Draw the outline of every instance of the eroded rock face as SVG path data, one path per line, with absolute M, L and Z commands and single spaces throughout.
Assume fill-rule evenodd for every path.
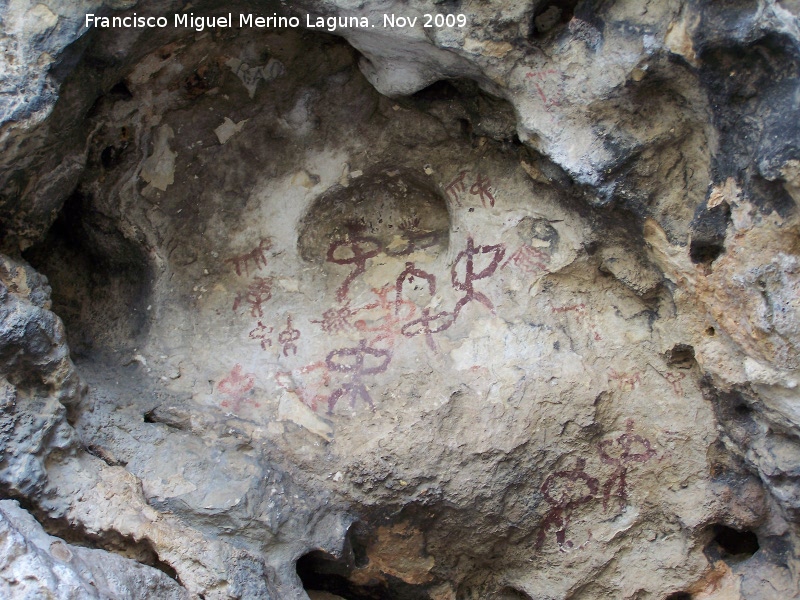
M 38 523 L 14 501 L 5 500 L 0 503 L 0 530 L 3 542 L 2 589 L 5 596 L 11 598 L 123 598 L 156 597 L 174 600 L 189 598 L 188 593 L 175 581 L 160 571 L 106 551 L 73 546 L 57 538 L 47 535 Z
M 74 7 L 49 7 L 48 38 L 37 37 L 22 25 L 3 33 L 23 58 L 47 50 L 50 62 L 19 61 L 4 117 L 2 312 L 2 491 L 24 502 L 52 535 L 124 555 L 145 565 L 114 560 L 131 577 L 102 593 L 115 597 L 149 597 L 140 576 L 175 597 L 220 598 L 785 598 L 797 595 L 797 487 L 798 269 L 796 90 L 797 10 L 791 3 L 764 2 L 722 7 L 712 3 L 509 3 L 446 7 L 470 17 L 464 28 L 340 30 L 341 38 L 316 31 L 81 31 Z M 25 561 L 42 561 L 42 589 L 64 576 L 78 589 L 89 589 L 83 566 L 55 567 L 59 557 L 10 525 L 7 537 Z M 292 6 L 292 11 L 349 16 L 443 12 L 445 4 L 329 3 Z M 45 8 L 5 7 L 4 20 L 24 24 Z M 167 15 L 179 7 L 169 2 L 139 2 L 136 11 Z M 211 2 L 191 7 L 197 14 L 222 10 Z M 32 518 L 13 506 L 13 513 L 33 532 Z

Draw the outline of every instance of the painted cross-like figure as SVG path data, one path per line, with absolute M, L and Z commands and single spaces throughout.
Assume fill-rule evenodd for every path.
M 458 206 L 462 206 L 460 199 L 460 194 L 466 191 L 465 179 L 468 172 L 468 170 L 462 170 L 445 188 L 445 192 L 456 202 Z
M 416 314 L 417 306 L 413 302 L 401 298 L 393 300 L 389 300 L 389 295 L 395 290 L 395 286 L 388 284 L 381 288 L 373 288 L 372 292 L 377 300 L 357 309 L 363 312 L 363 317 L 354 323 L 355 328 L 363 335 L 368 336 L 368 345 L 375 347 L 382 343 L 389 349 L 393 348 L 396 335 L 400 333 L 401 325 Z
M 554 69 L 546 69 L 527 73 L 526 78 L 532 80 L 545 109 L 549 112 L 553 106 L 559 106 L 563 95 L 563 75 Z M 545 91 L 545 87 L 554 91 L 548 96 Z
M 492 194 L 490 187 L 491 183 L 489 178 L 485 178 L 480 174 L 478 174 L 475 183 L 470 187 L 470 195 L 479 195 L 484 208 L 486 207 L 486 200 L 488 199 L 491 207 L 495 207 L 495 199 Z
M 684 392 L 683 387 L 680 381 L 686 378 L 686 373 L 681 373 L 668 372 L 663 375 L 664 379 L 671 385 L 676 395 L 683 398 Z
M 639 372 L 634 372 L 633 374 L 625 373 L 620 373 L 612 368 L 609 368 L 609 380 L 616 380 L 620 391 L 634 391 L 641 383 L 641 376 Z
M 282 345 L 284 356 L 288 357 L 289 350 L 292 350 L 295 356 L 297 353 L 297 347 L 295 343 L 301 336 L 301 332 L 292 326 L 292 317 L 288 315 L 286 328 L 278 335 L 278 342 Z
M 474 289 L 474 282 L 487 278 L 493 275 L 505 254 L 505 247 L 501 244 L 475 246 L 472 237 L 468 237 L 466 249 L 459 253 L 451 269 L 451 280 L 454 288 L 466 294 L 456 303 L 453 313 L 455 321 L 464 305 L 476 299 L 494 313 L 494 306 L 487 296 Z M 483 254 L 493 254 L 490 263 L 482 270 L 475 274 L 474 257 Z M 459 280 L 457 269 L 463 259 L 465 263 L 465 272 L 463 281 Z
M 238 293 L 234 301 L 233 309 L 235 312 L 244 301 L 250 306 L 252 316 L 258 318 L 263 317 L 262 305 L 272 297 L 272 288 L 273 280 L 270 276 L 266 278 L 256 277 L 249 286 L 246 292 Z
M 362 339 L 356 347 L 339 349 L 330 352 L 326 358 L 326 365 L 331 372 L 350 374 L 350 381 L 332 393 L 328 400 L 328 414 L 332 414 L 336 404 L 342 396 L 349 395 L 351 407 L 355 407 L 356 399 L 361 398 L 374 410 L 374 403 L 363 381 L 364 375 L 372 375 L 385 372 L 391 360 L 392 356 L 389 350 L 375 348 L 368 346 L 366 340 Z M 367 365 L 368 357 L 379 360 L 372 366 Z
M 627 499 L 626 478 L 629 463 L 634 462 L 645 463 L 657 453 L 652 447 L 650 441 L 643 437 L 633 433 L 634 420 L 630 419 L 626 423 L 626 431 L 614 440 L 603 440 L 598 445 L 598 450 L 602 461 L 607 464 L 615 466 L 615 470 L 603 486 L 603 509 L 607 509 L 609 499 L 613 495 L 619 499 L 620 509 L 624 507 Z M 617 490 L 612 494 L 612 490 L 616 484 Z
M 383 250 L 381 242 L 377 238 L 361 236 L 359 232 L 362 227 L 350 226 L 350 232 L 345 239 L 330 244 L 327 255 L 327 261 L 338 265 L 353 265 L 354 268 L 337 290 L 336 295 L 337 300 L 341 302 L 346 298 L 351 284 L 360 275 L 365 273 L 367 260 L 376 257 Z M 344 249 L 344 253 L 339 251 Z

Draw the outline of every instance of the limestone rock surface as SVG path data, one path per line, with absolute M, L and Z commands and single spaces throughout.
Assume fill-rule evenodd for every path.
M 797 2 L 608 1 L 398 2 L 183 2 L 160 0 L 70 3 L 3 4 L 0 124 L 0 495 L 23 502 L 0 501 L 8 594 L 52 594 L 56 597 L 503 600 L 534 599 L 780 599 L 798 597 L 800 305 L 800 120 L 800 35 Z M 124 15 L 253 14 L 296 16 L 298 28 L 86 28 L 85 14 Z M 375 27 L 308 27 L 316 18 L 366 20 Z M 401 16 L 414 26 L 385 26 L 386 15 Z
M 4 597 L 32 599 L 37 598 L 114 598 L 125 599 L 158 597 L 168 600 L 182 600 L 188 598 L 186 590 L 162 572 L 106 551 L 75 546 L 47 534 L 35 520 L 14 501 L 4 499 L 0 504 L 0 537 L 3 543 L 3 561 L 0 567 L 0 584 Z

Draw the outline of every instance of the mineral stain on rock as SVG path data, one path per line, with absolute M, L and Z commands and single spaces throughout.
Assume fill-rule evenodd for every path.
M 383 23 L 389 13 L 408 27 L 298 28 L 85 28 L 83 11 L 119 16 L 191 14 L 208 18 L 255 10 L 249 3 L 138 2 L 15 4 L 0 7 L 3 32 L 0 138 L 0 536 L 9 550 L 0 562 L 0 595 L 7 597 L 482 600 L 635 598 L 784 599 L 798 596 L 800 308 L 797 121 L 799 12 L 795 2 L 646 2 L 356 3 L 334 0 L 261 6 L 268 13 Z

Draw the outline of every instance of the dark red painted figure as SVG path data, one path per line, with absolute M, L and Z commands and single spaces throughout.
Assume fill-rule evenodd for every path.
M 431 315 L 430 309 L 426 307 L 422 311 L 422 317 L 409 322 L 402 327 L 401 332 L 404 336 L 411 338 L 424 333 L 428 346 L 435 351 L 436 349 L 432 334 L 438 333 L 447 329 L 454 323 L 454 317 L 452 313 L 444 311 Z M 438 321 L 438 326 L 432 327 L 430 324 Z
M 462 206 L 459 195 L 466 190 L 465 181 L 466 174 L 470 171 L 466 170 L 462 170 L 445 188 L 445 192 L 452 197 L 458 206 Z
M 261 240 L 258 246 L 250 252 L 235 256 L 225 261 L 232 264 L 237 275 L 242 276 L 242 268 L 244 268 L 245 274 L 248 275 L 251 262 L 257 270 L 267 265 L 267 260 L 266 253 L 272 246 L 272 242 L 270 238 L 266 238 Z
M 634 421 L 630 418 L 626 424 L 626 432 L 621 435 L 614 440 L 603 440 L 598 445 L 598 449 L 602 462 L 615 466 L 615 470 L 603 486 L 603 509 L 607 509 L 609 499 L 613 495 L 620 500 L 620 508 L 624 508 L 627 499 L 626 480 L 628 463 L 635 462 L 645 463 L 657 453 L 652 447 L 650 441 L 639 435 L 633 434 Z M 612 493 L 612 487 L 617 486 L 616 492 Z
M 272 346 L 272 342 L 270 335 L 273 331 L 272 327 L 267 328 L 259 319 L 256 327 L 249 332 L 249 338 L 260 341 L 260 344 L 263 350 L 266 350 L 268 346 Z
M 297 329 L 293 328 L 292 323 L 292 317 L 288 315 L 286 328 L 278 335 L 278 341 L 283 347 L 283 353 L 287 358 L 289 350 L 292 350 L 295 356 L 297 353 L 297 347 L 295 343 L 301 336 L 301 332 Z
M 491 301 L 482 293 L 474 289 L 474 282 L 492 276 L 505 255 L 505 247 L 501 244 L 475 246 L 472 237 L 468 237 L 466 249 L 459 253 L 451 269 L 451 280 L 454 288 L 466 293 L 456 304 L 453 313 L 455 321 L 464 305 L 476 299 L 494 313 L 494 307 Z M 474 257 L 483 254 L 492 254 L 493 256 L 489 265 L 479 272 L 475 274 Z M 458 279 L 457 268 L 461 260 L 465 260 L 465 272 L 463 282 Z
M 545 481 L 541 489 L 545 499 L 552 507 L 542 523 L 537 539 L 536 548 L 540 550 L 548 530 L 553 526 L 557 527 L 556 532 L 556 540 L 559 546 L 566 545 L 571 548 L 572 542 L 566 539 L 566 533 L 572 511 L 579 506 L 588 502 L 595 496 L 598 490 L 598 480 L 585 472 L 586 459 L 578 458 L 574 469 L 552 473 Z
M 328 414 L 332 414 L 335 406 L 339 399 L 346 394 L 350 396 L 350 405 L 354 408 L 356 400 L 360 397 L 374 410 L 374 403 L 363 381 L 363 376 L 378 374 L 386 371 L 391 360 L 392 356 L 389 350 L 375 348 L 368 346 L 366 340 L 361 340 L 357 347 L 339 349 L 330 352 L 326 358 L 326 365 L 330 371 L 343 373 L 351 375 L 350 381 L 332 393 L 328 400 Z M 378 363 L 371 366 L 366 365 L 368 357 L 378 359 Z
M 336 292 L 337 301 L 341 302 L 346 298 L 351 284 L 357 277 L 365 272 L 367 260 L 375 257 L 383 250 L 381 242 L 377 238 L 361 236 L 359 232 L 362 228 L 357 226 L 350 226 L 350 232 L 345 239 L 331 244 L 327 254 L 327 261 L 341 265 L 353 265 L 353 269 Z M 339 253 L 340 249 L 346 249 L 344 253 Z
M 489 179 L 484 177 L 479 173 L 475 182 L 470 189 L 470 195 L 479 195 L 485 209 L 486 206 L 486 200 L 488 199 L 491 207 L 495 207 L 495 199 L 491 193 L 490 187 L 491 183 Z
M 420 269 L 416 268 L 415 263 L 411 262 L 406 262 L 404 271 L 397 278 L 395 286 L 396 290 L 395 309 L 395 314 L 398 314 L 402 301 L 402 288 L 407 278 L 409 283 L 413 283 L 415 277 L 425 280 L 427 282 L 429 290 L 431 296 L 435 295 L 436 291 L 436 279 L 434 275 Z
M 244 301 L 250 306 L 252 317 L 263 317 L 262 305 L 272 297 L 272 288 L 273 280 L 271 277 L 265 278 L 256 277 L 249 286 L 246 292 L 238 293 L 234 301 L 233 309 L 235 312 Z

